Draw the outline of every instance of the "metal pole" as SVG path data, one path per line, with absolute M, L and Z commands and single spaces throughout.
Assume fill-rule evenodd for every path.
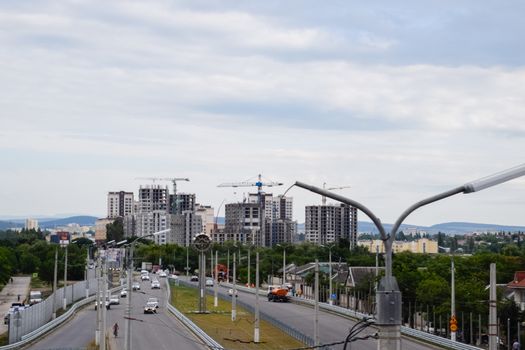
M 456 314 L 455 303 L 455 273 L 454 258 L 452 255 L 451 260 L 451 319 L 455 318 Z M 453 341 L 456 341 L 456 331 L 451 330 L 450 334 L 451 338 L 449 338 Z
M 498 330 L 499 329 L 497 319 L 497 306 L 496 283 L 496 264 L 491 262 L 490 267 L 490 279 L 489 312 L 488 332 L 489 338 L 489 350 L 497 350 L 498 348 L 497 342 Z
M 89 283 L 89 272 L 88 268 L 89 262 L 89 246 L 87 250 L 86 261 L 85 273 L 86 289 L 86 298 L 90 297 L 89 296 L 89 288 L 90 290 Z
M 100 349 L 106 349 L 106 331 L 107 323 L 106 325 L 107 319 L 107 311 L 106 307 L 107 293 L 107 263 L 106 265 L 107 254 L 102 263 L 103 267 L 102 274 L 102 287 L 103 291 L 102 302 L 100 306 L 102 313 L 102 323 L 100 335 L 101 336 L 100 345 Z
M 248 287 L 252 286 L 251 285 L 250 267 L 251 264 L 250 259 L 250 247 L 248 246 L 248 260 L 247 273 L 247 279 Z
M 332 247 L 330 245 L 329 250 L 329 305 L 333 305 L 332 292 L 332 258 L 331 251 Z
M 102 270 L 100 252 L 99 250 L 97 253 L 96 277 L 97 284 L 96 297 L 97 314 L 96 315 L 96 332 L 95 341 L 97 346 L 101 345 L 100 344 L 101 313 L 101 306 L 100 302 L 101 290 L 101 277 L 100 279 L 101 273 L 101 268 Z
M 315 306 L 314 333 L 314 339 L 315 343 L 314 344 L 315 346 L 319 346 L 320 342 L 319 341 L 319 322 L 318 318 L 319 312 L 319 263 L 317 258 L 315 261 L 315 289 L 314 293 L 315 297 Z
M 56 247 L 55 250 L 55 254 L 54 273 L 53 292 L 53 314 L 52 318 L 55 319 L 56 317 L 56 304 L 57 284 L 57 267 L 58 261 L 57 263 L 58 257 L 58 247 Z
M 426 319 L 427 329 L 427 333 L 431 332 L 429 330 L 429 306 L 427 303 L 426 310 Z
M 482 323 L 481 314 L 478 314 L 478 341 L 477 345 L 480 346 L 481 344 L 481 331 Z
M 517 334 L 516 338 L 519 344 L 521 345 L 521 336 L 520 331 L 521 333 L 520 328 L 520 322 L 518 319 L 517 324 Z
M 232 304 L 231 302 L 232 308 L 231 317 L 232 321 L 236 321 L 236 299 L 237 295 L 236 282 L 236 254 L 234 251 L 233 256 L 233 285 Z
M 256 283 L 256 299 L 255 312 L 254 333 L 254 343 L 259 343 L 260 341 L 260 332 L 259 321 L 260 317 L 259 292 L 259 282 L 260 284 L 259 277 L 259 251 L 256 251 L 256 277 L 255 275 Z
M 471 311 L 469 315 L 470 325 L 470 340 L 469 342 L 472 346 L 473 342 L 473 318 L 472 318 L 473 316 Z
M 230 281 L 230 252 L 229 248 L 228 247 L 227 262 L 227 283 L 231 282 Z
M 286 274 L 285 270 L 286 266 L 286 250 L 284 246 L 283 247 L 283 280 L 282 284 L 285 285 L 286 281 Z
M 214 282 L 214 307 L 218 307 L 218 250 L 216 250 L 215 253 L 215 262 L 214 275 L 215 279 Z
M 67 272 L 68 254 L 68 248 L 66 244 L 65 249 L 65 258 L 64 279 L 64 286 L 63 305 L 63 310 L 65 311 L 67 307 Z
M 189 248 L 187 244 L 186 249 L 186 276 L 188 279 L 189 269 Z
M 507 336 L 508 350 L 511 350 L 512 343 L 511 342 L 511 337 L 510 322 L 510 318 L 507 318 Z
M 131 350 L 131 335 L 132 331 L 131 316 L 132 294 L 132 286 L 133 264 L 133 258 L 134 244 L 131 244 L 129 251 L 128 273 L 127 280 L 127 284 L 128 294 L 125 317 L 126 321 L 125 322 L 126 326 L 125 331 L 126 331 L 125 338 L 125 350 Z

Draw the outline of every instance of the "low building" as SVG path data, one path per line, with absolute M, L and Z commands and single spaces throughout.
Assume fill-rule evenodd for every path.
M 427 238 L 422 238 L 417 240 L 405 242 L 406 241 L 394 241 L 392 248 L 393 253 L 398 253 L 407 251 L 409 252 L 423 254 L 438 254 L 438 248 L 437 241 L 434 241 Z M 384 245 L 382 240 L 361 240 L 357 242 L 359 246 L 366 247 L 372 253 L 384 253 Z

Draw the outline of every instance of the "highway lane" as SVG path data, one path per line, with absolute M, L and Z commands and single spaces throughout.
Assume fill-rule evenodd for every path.
M 132 325 L 132 349 L 145 349 L 152 348 L 156 350 L 173 349 L 173 344 L 177 344 L 177 348 L 183 349 L 196 350 L 206 349 L 206 347 L 173 316 L 166 310 L 166 293 L 164 281 L 160 279 L 162 290 L 152 290 L 148 281 L 141 282 L 141 292 L 133 292 L 132 303 L 132 316 L 135 320 L 131 321 Z M 65 348 L 83 348 L 95 339 L 96 319 L 96 313 L 93 302 L 81 311 L 70 321 L 28 348 L 32 350 L 39 350 Z M 111 328 L 116 321 L 119 326 L 119 333 L 117 338 L 115 339 L 118 349 L 124 349 L 125 321 L 124 316 L 126 305 L 126 299 L 121 297 L 119 305 L 111 305 L 111 309 L 107 313 L 108 318 L 107 325 L 108 334 L 113 337 Z M 143 307 L 149 297 L 158 297 L 160 306 L 157 314 L 143 314 Z
M 314 320 L 315 316 L 314 309 L 306 306 L 291 303 L 269 302 L 266 298 L 261 296 L 259 299 L 261 312 L 265 313 L 285 323 L 307 335 L 313 338 L 314 330 Z M 345 317 L 328 313 L 320 310 L 319 315 L 319 331 L 321 344 L 327 344 L 345 340 L 350 329 L 356 322 Z M 438 347 L 420 343 L 408 338 L 402 338 L 402 348 L 408 350 L 438 349 Z M 352 347 L 356 349 L 365 349 L 373 350 L 377 349 L 377 340 L 372 339 L 353 342 Z M 242 301 L 250 305 L 255 305 L 255 294 L 238 291 L 238 300 Z M 377 331 L 373 328 L 369 328 L 359 335 L 373 334 Z M 228 287 L 220 286 L 219 291 L 222 295 L 227 296 Z M 343 344 L 331 347 L 334 349 L 343 349 Z M 207 288 L 213 292 L 213 288 Z

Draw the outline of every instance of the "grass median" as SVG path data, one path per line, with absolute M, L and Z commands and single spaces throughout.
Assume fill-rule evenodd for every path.
M 198 309 L 198 289 L 180 285 L 172 285 L 172 303 L 179 311 L 183 313 L 195 323 L 205 332 L 219 343 L 225 348 L 230 349 L 290 349 L 304 347 L 305 345 L 266 321 L 260 320 L 260 338 L 261 342 L 257 344 L 253 343 L 254 325 L 254 315 L 237 305 L 237 321 L 231 322 L 231 302 L 223 300 L 219 298 L 218 303 L 218 307 L 214 307 L 213 302 L 213 296 L 207 295 L 207 314 L 200 314 L 196 312 Z

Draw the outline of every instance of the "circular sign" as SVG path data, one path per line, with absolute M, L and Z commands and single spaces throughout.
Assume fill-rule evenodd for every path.
M 456 332 L 458 328 L 456 324 L 451 324 L 450 327 L 450 331 L 452 332 Z
M 200 234 L 196 236 L 193 244 L 196 249 L 201 252 L 207 251 L 210 247 L 211 245 L 211 241 L 209 237 L 205 234 Z

